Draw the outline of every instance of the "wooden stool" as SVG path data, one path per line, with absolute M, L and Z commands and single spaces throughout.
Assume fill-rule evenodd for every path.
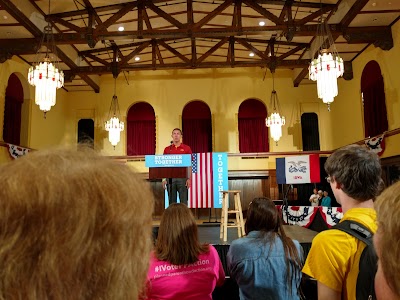
M 222 191 L 223 196 L 222 207 L 221 219 L 220 232 L 220 239 L 226 242 L 227 240 L 227 227 L 236 227 L 238 230 L 238 237 L 241 237 L 245 235 L 244 223 L 240 198 L 240 192 L 242 191 L 236 190 L 228 190 L 226 191 Z M 228 214 L 236 214 L 236 223 L 228 225 Z M 234 197 L 234 209 L 229 211 L 229 194 L 232 193 Z

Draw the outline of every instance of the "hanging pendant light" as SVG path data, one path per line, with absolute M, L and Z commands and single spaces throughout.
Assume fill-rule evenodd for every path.
M 336 49 L 333 38 L 325 18 L 321 17 L 317 27 L 317 34 L 315 42 L 318 48 L 317 51 L 312 51 L 312 54 L 318 54 L 317 58 L 312 59 L 309 68 L 309 79 L 317 82 L 318 97 L 325 103 L 328 105 L 328 111 L 330 111 L 330 105 L 338 94 L 337 78 L 343 75 L 344 71 L 344 65 L 343 60 L 339 55 Z
M 120 112 L 119 108 L 118 99 L 116 95 L 116 77 L 114 77 L 114 95 L 113 95 L 111 103 L 108 117 L 108 121 L 105 122 L 105 130 L 109 132 L 108 138 L 111 144 L 114 148 L 115 150 L 115 146 L 120 142 L 120 134 L 124 129 L 124 122 L 120 121 Z
M 51 25 L 49 21 L 48 23 L 44 28 L 43 34 L 36 57 L 35 61 L 29 69 L 28 74 L 28 83 L 36 87 L 35 94 L 35 102 L 44 113 L 45 117 L 47 112 L 56 104 L 56 90 L 64 86 L 64 73 L 59 67 L 59 61 Z M 45 46 L 46 50 L 44 57 L 41 51 L 43 46 Z M 49 15 L 50 13 L 50 0 L 49 1 Z
M 273 111 L 270 116 L 266 119 L 266 126 L 270 128 L 270 133 L 271 137 L 276 143 L 276 145 L 282 136 L 282 126 L 285 125 L 285 117 L 280 115 L 280 108 L 278 96 L 276 90 L 275 92 L 274 83 L 274 72 L 270 72 L 272 73 L 273 87 L 273 89 L 271 93 L 270 102 L 270 106 L 274 107 L 273 108 Z

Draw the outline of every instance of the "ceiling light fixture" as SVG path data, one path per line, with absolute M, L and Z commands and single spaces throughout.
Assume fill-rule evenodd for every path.
M 140 57 L 138 56 L 137 56 L 133 59 L 136 61 L 140 61 Z
M 266 119 L 266 126 L 270 128 L 270 132 L 271 138 L 275 141 L 277 146 L 279 140 L 282 136 L 282 126 L 285 125 L 285 117 L 283 116 L 281 117 L 279 111 L 280 113 L 280 108 L 278 96 L 276 90 L 275 92 L 274 83 L 274 72 L 271 70 L 273 85 L 273 89 L 271 93 L 270 102 L 270 106 L 273 107 L 273 111 L 270 116 Z
M 312 59 L 309 68 L 309 79 L 317 82 L 318 97 L 324 101 L 328 106 L 328 111 L 330 111 L 330 105 L 338 94 L 337 78 L 343 75 L 344 71 L 344 65 L 343 60 L 339 55 L 336 49 L 333 38 L 325 18 L 321 16 L 317 28 L 317 33 L 315 41 L 317 49 L 312 50 L 312 55 L 318 55 L 317 57 Z
M 64 84 L 64 73 L 59 67 L 59 60 L 57 54 L 57 49 L 55 43 L 51 25 L 49 21 L 44 28 L 43 35 L 36 56 L 35 61 L 29 69 L 28 74 L 28 83 L 36 87 L 35 94 L 35 103 L 39 106 L 40 110 L 44 111 L 44 115 L 46 118 L 46 112 L 50 110 L 56 103 L 56 89 L 61 88 Z M 41 50 L 44 45 L 46 48 L 44 59 Z M 50 0 L 49 1 L 49 15 L 50 13 Z
M 256 55 L 252 52 L 250 52 L 249 55 L 250 57 L 254 57 Z
M 119 26 L 118 29 L 118 31 L 122 32 L 123 30 L 124 32 L 124 27 L 123 26 Z
M 265 22 L 264 21 L 260 21 L 259 24 L 259 26 L 265 26 Z
M 109 132 L 109 136 L 108 138 L 111 144 L 114 148 L 115 150 L 115 146 L 120 142 L 120 134 L 124 129 L 124 122 L 120 121 L 120 111 L 119 106 L 118 99 L 116 95 L 116 82 L 117 78 L 115 76 L 114 79 L 114 95 L 113 95 L 109 111 L 108 117 L 108 121 L 105 122 L 105 130 Z

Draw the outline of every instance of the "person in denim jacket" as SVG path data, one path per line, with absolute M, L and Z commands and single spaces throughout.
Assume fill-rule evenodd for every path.
M 302 276 L 301 273 L 303 254 L 302 249 L 298 241 L 288 238 L 283 229 L 282 222 L 277 209 L 272 201 L 267 198 L 256 198 L 251 202 L 248 210 L 245 228 L 246 236 L 232 242 L 227 256 L 228 264 L 228 269 L 232 278 L 236 281 L 239 287 L 240 299 L 245 300 L 255 299 L 288 300 L 295 300 L 300 299 L 300 293 L 298 292 Z

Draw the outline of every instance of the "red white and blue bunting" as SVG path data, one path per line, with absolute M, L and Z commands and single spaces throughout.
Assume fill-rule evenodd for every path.
M 27 154 L 30 150 L 31 149 L 21 147 L 16 145 L 10 144 L 8 144 L 7 143 L 10 156 L 14 159 L 16 159 L 22 156 Z
M 309 227 L 313 220 L 318 210 L 318 207 L 304 206 L 289 206 L 285 207 L 283 206 L 279 206 L 278 208 L 279 210 L 283 209 L 283 219 L 285 223 L 292 225 L 298 225 L 304 227 Z
M 376 153 L 380 156 L 382 155 L 385 149 L 385 143 L 384 139 L 385 133 L 381 134 L 383 135 L 373 137 L 368 139 L 364 140 L 366 147 L 370 150 Z
M 339 223 L 343 216 L 342 208 L 340 207 L 321 207 L 323 206 L 319 207 L 321 215 L 328 227 L 331 227 Z

